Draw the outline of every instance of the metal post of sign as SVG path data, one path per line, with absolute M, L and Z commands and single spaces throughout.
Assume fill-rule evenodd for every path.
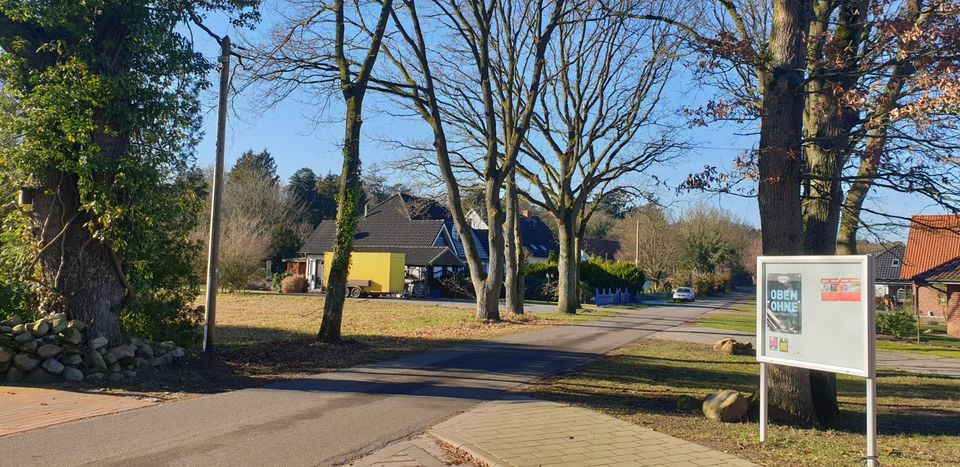
M 869 467 L 878 467 L 876 431 L 877 433 L 876 400 L 876 382 L 875 378 L 868 378 L 866 382 L 867 416 L 867 446 L 866 465 Z
M 874 256 L 868 256 L 865 266 L 864 276 L 867 280 L 868 287 L 867 291 L 868 315 L 867 345 L 866 352 L 867 361 L 866 396 L 866 429 L 867 433 L 866 466 L 871 467 L 879 466 L 877 447 L 876 380 L 876 329 L 875 325 L 876 311 L 875 307 L 876 301 L 875 278 Z
M 760 395 L 759 422 L 759 436 L 760 442 L 766 442 L 767 422 L 768 416 L 767 393 L 766 364 L 761 362 L 760 364 L 760 384 L 759 391 Z

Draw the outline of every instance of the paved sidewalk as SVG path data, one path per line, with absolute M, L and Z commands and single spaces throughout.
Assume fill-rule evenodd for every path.
M 520 396 L 511 396 L 501 400 L 484 403 L 467 412 L 456 416 L 433 427 L 428 433 L 492 466 L 673 466 L 750 466 L 754 464 L 731 455 L 660 433 L 592 410 Z
M 414 438 L 397 442 L 347 465 L 351 467 L 469 467 L 473 465 L 459 463 L 440 447 L 436 439 L 428 435 L 422 435 Z
M 893 369 L 908 372 L 930 374 L 960 378 L 960 359 L 914 354 L 905 352 L 877 349 L 877 367 L 883 369 Z M 685 326 L 677 326 L 650 336 L 651 339 L 673 340 L 705 344 L 712 344 L 723 338 L 731 337 L 741 342 L 750 342 L 756 345 L 754 333 L 726 330 L 705 327 Z
M 62 423 L 96 416 L 115 413 L 154 405 L 157 401 L 112 395 L 76 392 L 49 388 L 0 386 L 0 436 L 37 429 Z

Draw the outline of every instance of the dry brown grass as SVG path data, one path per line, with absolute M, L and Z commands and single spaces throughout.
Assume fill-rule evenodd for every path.
M 342 333 L 344 342 L 337 344 L 317 343 L 314 338 L 320 325 L 324 301 L 322 296 L 300 296 L 256 293 L 220 294 L 217 311 L 219 359 L 243 375 L 260 379 L 293 377 L 347 367 L 410 353 L 489 339 L 552 325 L 595 319 L 616 314 L 608 311 L 593 311 L 571 315 L 549 312 L 532 313 L 521 316 L 505 316 L 501 323 L 481 323 L 474 320 L 473 309 L 439 304 L 426 305 L 374 299 L 347 300 L 344 311 Z

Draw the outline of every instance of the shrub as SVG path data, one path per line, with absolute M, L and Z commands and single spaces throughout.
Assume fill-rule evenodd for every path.
M 639 268 L 632 264 L 623 262 L 612 262 L 596 258 L 592 258 L 580 264 L 580 279 L 591 289 L 625 289 L 635 292 L 641 291 L 646 276 Z
M 283 293 L 306 293 L 308 284 L 306 277 L 301 275 L 291 275 L 281 280 L 281 289 Z
M 281 273 L 274 273 L 271 278 L 271 290 L 278 293 L 282 291 L 282 281 L 286 278 L 291 276 L 291 272 L 285 271 Z
M 916 321 L 913 315 L 909 313 L 900 311 L 902 312 L 884 313 L 879 313 L 876 320 L 876 332 L 882 334 L 891 335 L 897 338 L 902 339 L 911 336 L 916 332 Z
M 556 280 L 558 273 L 558 264 L 549 260 L 545 262 L 527 264 L 524 271 L 524 276 L 531 277 L 546 278 L 547 274 L 550 274 L 554 281 Z

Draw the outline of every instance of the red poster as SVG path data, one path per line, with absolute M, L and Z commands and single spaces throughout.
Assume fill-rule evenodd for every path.
M 861 278 L 821 278 L 821 301 L 848 302 L 860 302 L 862 297 L 861 288 Z

